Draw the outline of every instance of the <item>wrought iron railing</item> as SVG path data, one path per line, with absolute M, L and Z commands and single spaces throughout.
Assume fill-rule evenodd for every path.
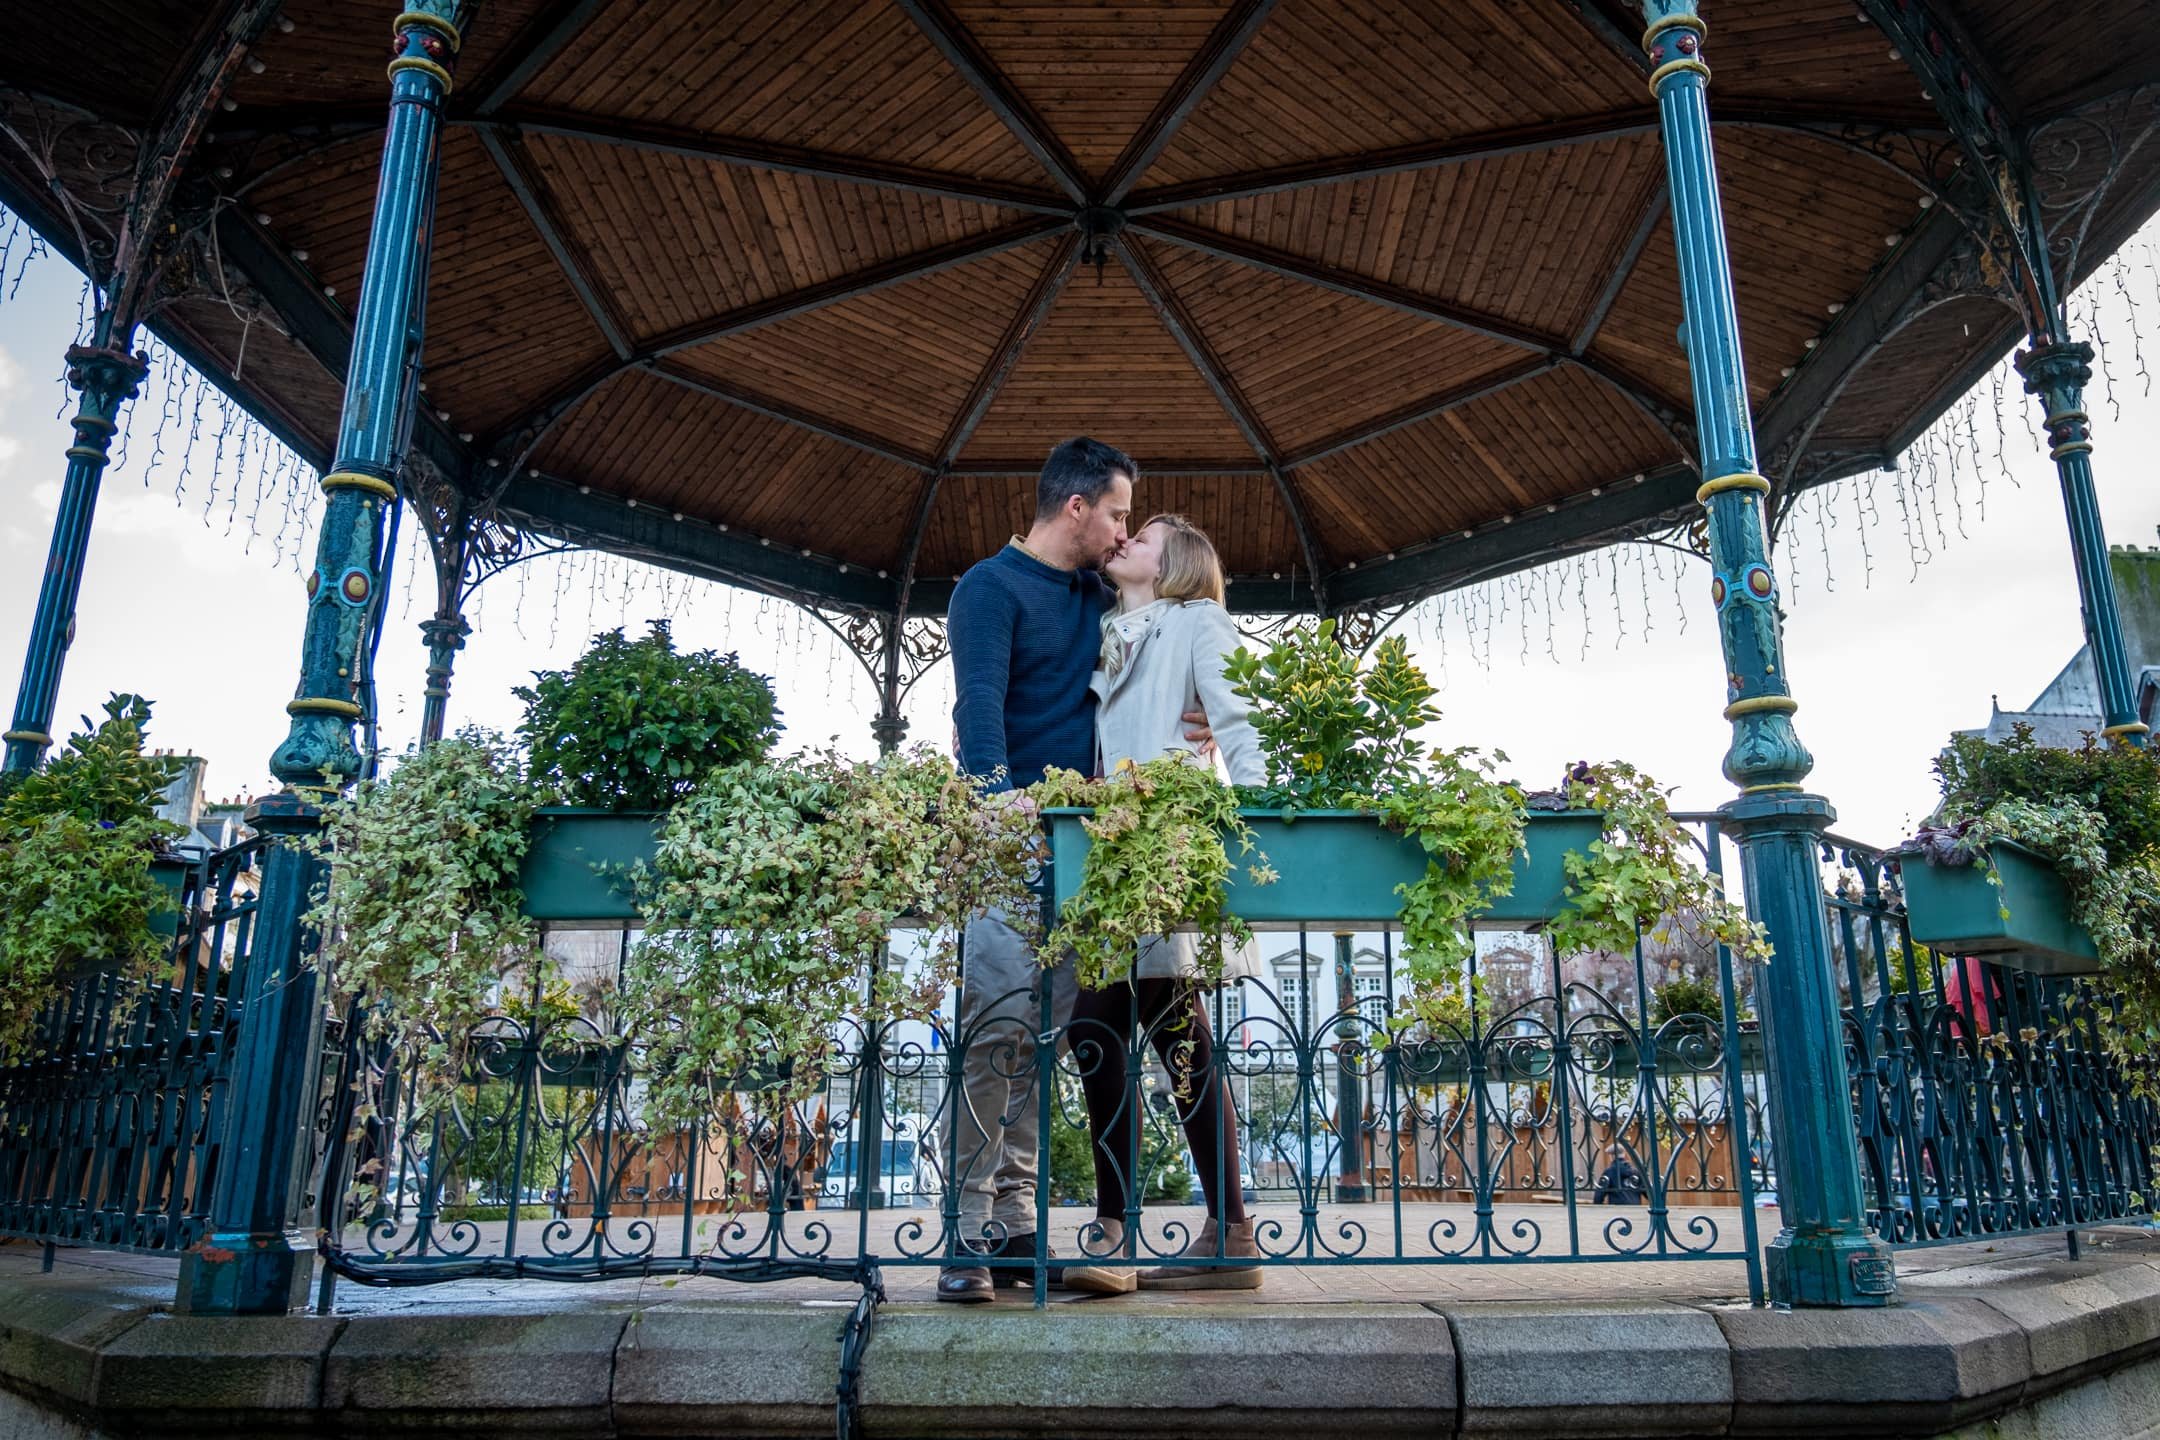
M 2135 1075 L 2107 1048 L 2102 1034 L 2117 1013 L 2107 992 L 2091 980 L 2038 976 L 1982 960 L 1923 956 L 1911 945 L 1893 861 L 1869 847 L 1836 840 L 1825 851 L 1833 945 L 1842 965 L 1847 1052 L 1870 1223 L 1887 1243 L 1900 1246 L 1945 1244 L 2007 1234 L 2067 1230 L 2083 1225 L 2148 1215 L 2160 1121 L 2148 1077 Z
M 228 1102 L 223 1065 L 235 1036 L 255 910 L 254 879 L 262 842 L 249 840 L 190 868 L 180 895 L 182 912 L 170 953 L 171 968 L 147 985 L 95 970 L 79 974 L 37 1020 L 35 1038 L 20 1054 L 0 1058 L 0 1235 L 135 1251 L 179 1252 L 201 1239 L 217 1174 Z
M 1335 941 L 1283 936 L 1293 963 L 1207 999 L 1215 1055 L 1207 1081 L 1227 1084 L 1241 1162 L 1233 1183 L 1256 1218 L 1263 1266 L 1737 1260 L 1761 1295 L 1755 1200 L 1775 1196 L 1777 1158 L 1764 1116 L 1768 1079 L 1745 984 L 1722 951 L 1713 962 L 1721 1012 L 1650 1019 L 1657 967 L 1645 948 L 1589 966 L 1550 955 L 1478 989 L 1459 1025 L 1404 1036 L 1387 1028 L 1398 981 L 1391 933 L 1368 937 L 1381 962 L 1363 989 Z M 955 1078 L 970 1053 L 1019 1056 L 1022 1036 L 1069 1034 L 1043 1014 L 961 1028 L 954 1019 L 852 1034 L 810 1096 L 775 1104 L 786 1060 L 729 1088 L 699 1128 L 656 1132 L 645 1123 L 639 1054 L 603 1008 L 541 1020 L 536 1002 L 487 1023 L 454 1095 L 422 1096 L 411 1071 L 349 1023 L 327 1025 L 316 1105 L 300 1223 L 320 1224 L 330 1272 L 374 1283 L 422 1283 L 472 1274 L 808 1273 L 863 1281 L 880 1267 L 936 1267 L 983 1233 L 958 1200 L 986 1142 L 1018 1114 L 975 1115 Z M 1880 853 L 1841 841 L 1825 851 L 1826 894 L 1870 1222 L 1891 1244 L 1920 1246 L 2143 1215 L 2160 1127 L 2152 1099 L 2102 1041 L 2112 1013 L 2104 990 L 1969 961 L 1932 971 L 1910 949 L 1893 868 Z M 35 1050 L 0 1060 L 0 1233 L 55 1243 L 176 1252 L 202 1238 L 230 1104 L 224 1077 L 249 956 L 259 840 L 218 854 L 190 878 L 171 973 L 133 995 L 112 975 L 84 974 L 41 1019 Z M 1144 1200 L 1124 1258 L 1143 1268 L 1174 1256 L 1199 1223 L 1172 1080 L 1154 1063 L 1130 1065 L 1126 1099 L 1144 1122 L 1120 1165 Z M 1070 1255 L 1093 1206 L 1080 1071 L 1126 1058 L 1087 1044 L 1017 1067 L 1020 1090 L 1041 1117 L 1039 1231 Z M 1031 1281 L 1048 1273 L 1042 1242 L 989 1263 Z M 1713 817 L 1695 817 L 1711 864 L 1723 854 Z
M 1196 1176 L 1178 1121 L 1179 1088 L 1158 1064 L 1141 1065 L 1045 1013 L 958 1025 L 952 1002 L 936 1023 L 851 1036 L 812 1096 L 774 1105 L 778 1074 L 740 1077 L 697 1128 L 655 1131 L 644 1125 L 639 1053 L 602 1009 L 560 1019 L 495 1018 L 482 1027 L 464 1085 L 429 1107 L 391 1055 L 348 1047 L 341 1088 L 357 1087 L 367 1124 L 350 1127 L 344 1175 L 326 1177 L 323 1223 L 333 1269 L 371 1284 L 508 1273 L 575 1278 L 728 1265 L 841 1263 L 868 1257 L 887 1269 L 950 1264 L 963 1244 L 1036 1229 L 1032 1251 L 994 1256 L 989 1265 L 1033 1281 L 1047 1269 L 1046 1237 L 1070 1259 L 1094 1208 L 1081 1072 L 1097 1063 L 1130 1069 L 1122 1100 L 1144 1119 L 1118 1166 L 1142 1197 L 1121 1259 L 1142 1268 L 1172 1259 L 1199 1228 L 1199 1190 L 1237 1188 L 1249 1196 L 1263 1265 L 1737 1261 L 1761 1295 L 1754 1196 L 1762 1082 L 1753 1027 L 1738 1020 L 1741 992 L 1724 951 L 1713 961 L 1726 1019 L 1684 1014 L 1653 1025 L 1646 956 L 1612 957 L 1621 984 L 1600 988 L 1550 957 L 1500 997 L 1474 999 L 1460 1024 L 1406 1036 L 1389 1030 L 1397 980 L 1392 933 L 1371 936 L 1382 957 L 1377 992 L 1362 996 L 1346 974 L 1334 1004 L 1316 1008 L 1328 942 L 1296 934 L 1296 970 L 1208 997 L 1213 1065 L 1187 1086 L 1228 1085 L 1242 1160 L 1238 1175 Z M 1040 1119 L 1038 1224 L 963 1218 L 962 1187 L 1025 1113 Z M 979 1113 L 957 1077 L 976 1054 L 1014 1070 L 1016 1099 L 1005 1114 Z M 1132 1016 L 1135 1050 L 1146 1051 L 1150 1017 Z

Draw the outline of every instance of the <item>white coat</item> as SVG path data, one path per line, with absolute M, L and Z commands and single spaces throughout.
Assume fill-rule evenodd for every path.
M 1243 642 L 1225 609 L 1212 600 L 1174 601 L 1160 599 L 1136 614 L 1155 611 L 1152 624 L 1131 644 L 1115 673 L 1099 667 L 1090 683 L 1098 701 L 1096 721 L 1099 763 L 1107 776 L 1124 760 L 1139 762 L 1176 752 L 1198 760 L 1185 734 L 1184 712 L 1203 710 L 1234 784 L 1257 785 L 1264 781 L 1264 767 L 1248 703 L 1234 692 L 1224 674 L 1224 660 Z M 1180 935 L 1143 946 L 1135 971 L 1140 978 L 1158 978 L 1192 974 L 1192 936 Z M 1226 952 L 1224 981 L 1258 977 L 1259 965 L 1253 946 Z

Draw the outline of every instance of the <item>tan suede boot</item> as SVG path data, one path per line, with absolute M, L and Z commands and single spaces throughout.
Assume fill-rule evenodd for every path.
M 1216 1263 L 1204 1265 L 1165 1266 L 1142 1272 L 1138 1280 L 1141 1289 L 1164 1290 L 1245 1290 L 1261 1288 L 1264 1274 L 1257 1265 L 1242 1266 L 1220 1263 L 1217 1250 L 1225 1260 L 1257 1260 L 1261 1257 L 1252 1220 L 1227 1226 L 1219 1247 L 1217 1221 L 1210 1216 L 1179 1258 L 1204 1259 Z
M 1130 1293 L 1138 1286 L 1135 1271 L 1130 1265 L 1087 1263 L 1066 1264 L 1063 1283 L 1067 1290 L 1102 1295 L 1118 1295 Z M 1080 1238 L 1080 1250 L 1083 1257 L 1114 1257 L 1123 1249 L 1125 1234 L 1122 1220 L 1114 1217 L 1098 1217 L 1091 1225 L 1083 1227 Z

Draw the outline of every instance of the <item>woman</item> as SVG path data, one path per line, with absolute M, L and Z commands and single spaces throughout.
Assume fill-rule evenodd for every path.
M 1207 1200 L 1208 1216 L 1184 1256 L 1257 1260 L 1259 1251 L 1241 1199 L 1235 1116 L 1226 1079 L 1213 1070 L 1213 1042 L 1194 976 L 1192 938 L 1172 935 L 1142 946 L 1129 982 L 1079 994 L 1068 1036 L 1083 1079 L 1097 1187 L 1097 1222 L 1083 1236 L 1088 1254 L 1105 1257 L 1123 1249 L 1128 1208 L 1138 1208 L 1130 1170 L 1139 1151 L 1139 1096 L 1128 1087 L 1125 1058 L 1144 1031 L 1172 1077 L 1171 1094 Z M 1224 607 L 1224 576 L 1218 555 L 1206 536 L 1181 516 L 1162 515 L 1148 521 L 1104 570 L 1118 590 L 1118 606 L 1103 619 L 1102 660 L 1096 674 L 1098 757 L 1104 772 L 1173 751 L 1207 765 L 1184 737 L 1184 713 L 1204 709 L 1234 784 L 1260 784 L 1264 773 L 1247 706 L 1224 677 L 1224 659 L 1242 643 Z M 1066 1267 L 1066 1288 L 1114 1294 L 1136 1289 L 1251 1289 L 1262 1283 L 1258 1266 L 1167 1266 L 1136 1276 L 1128 1266 L 1083 1264 Z M 1254 974 L 1249 956 L 1232 955 L 1223 978 L 1229 982 Z

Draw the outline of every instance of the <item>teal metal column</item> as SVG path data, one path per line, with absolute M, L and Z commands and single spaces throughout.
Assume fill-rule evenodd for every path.
M 26 772 L 37 768 L 52 743 L 51 727 L 65 656 L 74 636 L 75 614 L 99 488 L 121 404 L 135 397 L 148 368 L 147 355 L 126 349 L 133 332 L 110 338 L 111 314 L 99 317 L 108 342 L 96 347 L 74 346 L 67 353 L 69 383 L 82 392 L 81 404 L 73 420 L 74 440 L 67 451 L 68 463 L 11 725 L 5 733 L 5 771 Z
M 1768 932 L 1776 955 L 1759 976 L 1783 1226 L 1769 1253 L 1770 1295 L 1781 1303 L 1822 1306 L 1887 1304 L 1897 1291 L 1889 1252 L 1866 1226 L 1840 1015 L 1816 855 L 1834 810 L 1801 784 L 1813 765 L 1791 722 L 1795 710 L 1782 653 L 1781 622 L 1761 500 L 1771 486 L 1759 475 L 1707 113 L 1703 23 L 1692 0 L 1643 0 L 1651 78 L 1665 140 L 1699 448 L 1705 479 L 1696 496 L 1708 514 L 1713 601 L 1718 612 L 1733 738 L 1723 769 L 1741 793 L 1721 810 L 1739 844 L 1748 907 Z
M 2085 631 L 2102 698 L 2106 737 L 2135 745 L 2144 745 L 2149 727 L 2138 720 L 2125 639 L 2093 480 L 2089 416 L 2083 407 L 2083 390 L 2090 377 L 2093 348 L 2086 343 L 2053 341 L 2042 335 L 2016 359 L 2028 392 L 2042 399 L 2052 459 L 2056 463 L 2071 539 Z
M 334 792 L 358 776 L 361 764 L 351 729 L 362 714 L 355 692 L 378 588 L 384 516 L 397 495 L 396 479 L 410 425 L 407 375 L 418 356 L 443 103 L 451 85 L 450 69 L 459 44 L 460 0 L 414 0 L 396 19 L 391 106 L 333 469 L 320 481 L 327 497 L 315 565 L 307 580 L 309 608 L 297 695 L 287 708 L 292 718 L 288 737 L 272 757 L 271 772 L 290 789 Z
M 315 565 L 307 581 L 309 607 L 298 696 L 288 707 L 293 727 L 271 766 L 286 788 L 249 808 L 248 821 L 274 842 L 265 853 L 257 914 L 241 979 L 243 1005 L 231 1072 L 229 1109 L 206 1239 L 184 1258 L 176 1304 L 195 1314 L 276 1314 L 305 1303 L 315 1243 L 294 1228 L 315 1113 L 322 1016 L 311 962 L 318 938 L 302 924 L 323 863 L 301 844 L 321 828 L 321 805 L 357 776 L 361 767 L 350 729 L 361 713 L 356 687 L 378 589 L 384 522 L 409 429 L 407 371 L 417 361 L 440 119 L 466 6 L 455 0 L 411 0 L 395 21 L 390 114 L 334 467 L 322 482 L 327 500 Z
M 301 1187 L 309 1153 L 323 1021 L 310 960 L 315 940 L 301 926 L 323 863 L 292 841 L 316 830 L 320 811 L 289 790 L 256 803 L 248 812 L 249 824 L 278 841 L 264 852 L 257 915 L 235 982 L 243 1008 L 227 1081 L 227 1118 L 211 1193 L 206 1237 L 182 1257 L 175 1308 L 190 1314 L 279 1315 L 307 1304 L 315 1241 L 297 1227 Z M 324 1216 L 321 1223 L 334 1227 L 338 1217 Z
M 429 660 L 425 674 L 424 703 L 420 739 L 423 746 L 442 739 L 446 726 L 447 703 L 456 652 L 463 649 L 472 629 L 460 615 L 438 615 L 419 626 L 428 649 Z

